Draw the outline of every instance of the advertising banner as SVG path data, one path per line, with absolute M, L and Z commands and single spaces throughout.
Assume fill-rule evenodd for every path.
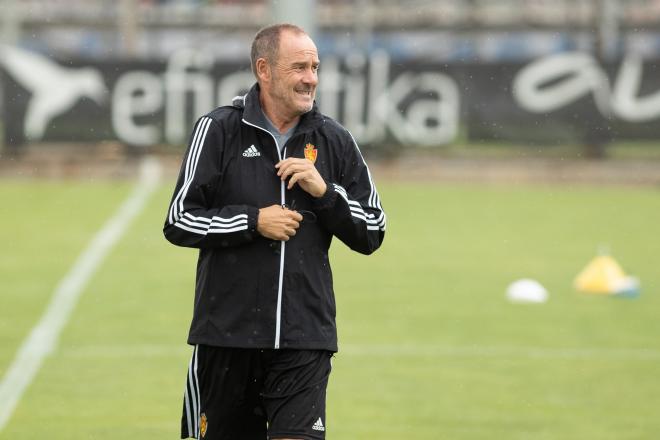
M 436 147 L 456 142 L 460 134 L 468 139 L 541 144 L 640 138 L 654 139 L 660 137 L 660 70 L 657 65 L 629 55 L 616 64 L 602 65 L 590 53 L 572 52 L 551 55 L 523 64 L 473 64 L 393 63 L 386 52 L 374 52 L 369 55 L 357 54 L 341 58 L 330 56 L 322 57 L 317 99 L 322 112 L 340 121 L 361 144 Z M 28 50 L 0 46 L 0 78 L 3 92 L 1 102 L 6 145 L 18 146 L 31 142 L 88 142 L 114 140 L 139 148 L 165 144 L 184 145 L 195 119 L 217 106 L 230 104 L 233 97 L 245 93 L 255 81 L 247 63 L 218 62 L 203 52 L 183 49 L 164 61 L 56 60 Z

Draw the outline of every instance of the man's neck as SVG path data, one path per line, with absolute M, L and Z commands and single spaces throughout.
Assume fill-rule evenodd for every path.
M 280 133 L 284 134 L 292 127 L 296 125 L 300 119 L 299 115 L 292 117 L 283 116 L 283 112 L 278 111 L 277 107 L 273 101 L 262 95 L 259 97 L 262 110 L 269 120 Z

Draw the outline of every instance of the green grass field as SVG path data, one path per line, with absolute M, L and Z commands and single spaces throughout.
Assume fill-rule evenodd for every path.
M 569 186 L 488 186 L 378 182 L 389 220 L 385 244 L 370 258 L 351 253 L 339 241 L 332 246 L 341 342 L 329 388 L 327 438 L 339 440 L 430 439 L 656 439 L 660 430 L 660 290 L 660 198 L 657 189 Z M 192 305 L 196 252 L 170 245 L 162 238 L 161 229 L 173 182 L 166 181 L 91 280 L 63 332 L 57 350 L 46 360 L 2 433 L 0 439 L 177 439 L 184 381 L 190 350 L 185 344 Z M 3 202 L 0 238 L 0 374 L 4 374 L 29 331 L 39 319 L 53 291 L 92 236 L 131 191 L 131 184 L 91 181 L 57 183 L 0 181 L 0 197 Z M 641 279 L 642 295 L 636 299 L 585 296 L 572 290 L 572 279 L 605 243 L 625 269 Z M 510 304 L 503 293 L 511 280 L 532 276 L 546 286 L 551 295 L 547 304 Z

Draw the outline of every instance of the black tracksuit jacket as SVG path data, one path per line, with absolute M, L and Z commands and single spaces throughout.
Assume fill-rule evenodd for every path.
M 386 220 L 377 192 L 366 164 L 351 134 L 334 120 L 321 114 L 316 107 L 302 116 L 292 136 L 284 146 L 279 146 L 264 126 L 259 100 L 259 88 L 256 84 L 245 96 L 235 98 L 232 106 L 220 107 L 197 120 L 181 169 L 164 226 L 165 237 L 175 245 L 199 248 L 193 317 L 187 343 L 229 347 L 316 349 L 337 351 L 336 311 L 331 270 L 328 255 L 332 237 L 336 236 L 353 250 L 365 254 L 373 253 L 383 242 Z M 294 209 L 312 211 L 317 217 L 307 215 L 294 236 L 284 243 L 262 237 L 256 230 L 258 209 L 274 204 L 290 206 Z M 315 159 L 316 168 L 327 183 L 328 191 L 316 200 L 297 185 L 289 191 L 276 173 L 275 164 L 286 157 Z

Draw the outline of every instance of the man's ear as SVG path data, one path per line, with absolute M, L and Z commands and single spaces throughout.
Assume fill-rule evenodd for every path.
M 270 81 L 271 73 L 270 66 L 268 62 L 265 58 L 259 58 L 256 62 L 256 70 L 257 76 L 260 81 Z

